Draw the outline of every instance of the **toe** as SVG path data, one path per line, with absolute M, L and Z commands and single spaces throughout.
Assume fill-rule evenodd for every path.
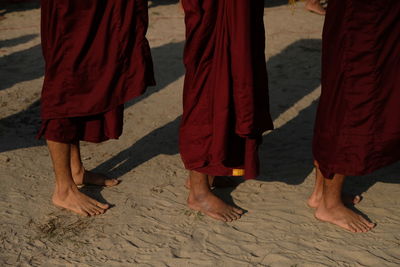
M 89 208 L 87 207 L 85 207 L 81 209 L 82 213 L 82 215 L 87 216 L 91 216 L 91 212 Z
M 232 215 L 230 216 L 234 218 L 234 220 L 236 220 L 240 219 L 241 215 L 232 210 L 230 214 Z
M 109 187 L 118 185 L 120 182 L 118 179 L 106 179 L 104 183 L 105 183 L 105 186 Z
M 234 208 L 233 207 L 233 211 L 238 214 L 241 215 L 243 215 L 244 211 L 242 209 Z
M 229 220 L 233 221 L 238 219 L 233 212 L 230 212 L 226 215 L 231 219 Z
M 357 195 L 356 195 L 353 200 L 353 203 L 356 204 L 360 203 L 361 199 L 361 196 Z
M 371 229 L 375 227 L 377 225 L 375 223 L 367 221 L 367 224 Z
M 358 222 L 354 223 L 354 228 L 356 229 L 357 233 L 364 232 L 365 230 L 364 225 L 362 223 Z
M 106 211 L 105 210 L 97 206 L 94 206 L 93 208 L 96 212 L 97 216 L 98 214 L 102 214 Z
M 364 216 L 359 215 L 360 219 L 360 221 L 364 223 L 364 224 L 370 228 L 372 228 L 376 225 L 363 217 Z
M 367 226 L 369 229 L 370 230 L 374 228 L 375 228 L 376 224 L 374 223 L 368 223 Z
M 109 205 L 108 204 L 104 204 L 97 201 L 96 202 L 95 204 L 97 204 L 95 205 L 103 209 L 108 209 L 109 207 Z
M 89 205 L 85 207 L 85 211 L 87 212 L 89 216 L 93 216 L 96 215 L 96 211 L 93 206 Z
M 351 232 L 356 233 L 357 231 L 357 229 L 355 225 L 351 223 L 349 224 L 344 226 L 344 228 L 350 231 Z
M 99 212 L 99 211 L 94 208 L 91 208 L 90 211 L 90 216 L 93 216 L 101 214 Z
M 226 222 L 232 222 L 233 220 L 234 219 L 230 217 L 229 212 L 228 214 L 224 214 L 223 217 L 224 217 Z
M 226 222 L 227 220 L 222 214 L 214 213 L 207 213 L 207 215 L 217 220 Z
M 359 226 L 362 230 L 364 232 L 368 232 L 370 229 L 368 226 L 363 223 L 360 223 Z
M 81 209 L 75 212 L 81 215 L 86 217 L 90 215 L 89 214 L 86 210 Z

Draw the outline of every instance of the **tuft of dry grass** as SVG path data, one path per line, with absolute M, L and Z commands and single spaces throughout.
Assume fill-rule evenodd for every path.
M 82 238 L 83 233 L 87 231 L 94 220 L 90 218 L 81 218 L 73 216 L 57 215 L 53 215 L 48 219 L 43 221 L 37 222 L 33 220 L 29 220 L 28 226 L 32 228 L 37 234 L 34 238 L 46 242 L 47 241 L 61 245 L 67 242 L 73 243 L 77 245 L 82 244 L 80 245 L 86 244 Z

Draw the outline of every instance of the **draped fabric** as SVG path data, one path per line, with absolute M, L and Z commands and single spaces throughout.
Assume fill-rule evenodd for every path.
M 37 137 L 39 140 L 43 135 L 44 139 L 67 144 L 74 144 L 80 141 L 84 141 L 98 143 L 106 141 L 110 139 L 118 139 L 122 133 L 123 127 L 123 116 L 124 106 L 121 105 L 116 108 L 104 113 L 88 116 L 51 119 L 43 120 L 41 128 Z
M 323 173 L 327 177 L 332 177 L 335 173 L 347 175 L 363 175 L 399 160 L 400 154 L 400 1 L 396 0 L 329 0 L 323 36 L 322 79 L 322 91 L 317 114 L 313 147 L 314 157 L 319 164 Z
M 41 101 L 41 115 L 43 120 L 62 118 L 89 116 L 103 113 L 115 109 L 125 102 L 142 94 L 148 85 L 154 85 L 152 60 L 149 46 L 145 36 L 148 24 L 148 9 L 146 0 L 126 0 L 122 1 L 96 0 L 41 0 L 42 18 L 41 28 L 43 53 L 45 61 L 45 76 Z
M 183 113 L 180 129 L 180 152 L 186 168 L 215 176 L 244 175 L 247 179 L 257 177 L 259 170 L 258 147 L 262 139 L 262 133 L 273 128 L 272 122 L 269 111 L 268 83 L 265 58 L 265 36 L 263 20 L 264 0 L 182 0 L 185 13 L 186 33 L 187 40 L 184 55 L 184 60 L 186 72 L 183 96 Z

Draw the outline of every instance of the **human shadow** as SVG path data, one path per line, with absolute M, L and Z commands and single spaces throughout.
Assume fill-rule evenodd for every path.
M 278 181 L 290 184 L 301 184 L 312 170 L 312 165 L 311 142 L 316 105 L 314 102 L 285 124 L 264 136 L 264 142 L 260 148 L 261 174 L 259 179 L 263 181 Z M 267 63 L 269 75 L 269 79 L 271 106 L 271 115 L 274 120 L 281 114 L 289 109 L 298 101 L 311 93 L 319 87 L 320 83 L 321 47 L 322 43 L 320 39 L 303 39 L 295 42 L 288 46 L 280 53 L 270 58 Z
M 400 161 L 380 169 L 370 174 L 363 176 L 351 176 L 346 179 L 344 187 L 346 191 L 351 193 L 355 195 L 361 195 L 366 192 L 377 183 L 400 184 L 400 178 L 399 180 L 400 172 Z
M 43 142 L 39 142 L 34 139 L 35 134 L 40 126 L 39 112 L 40 106 L 39 100 L 36 100 L 25 109 L 7 117 L 0 119 L 0 152 L 21 148 L 43 145 Z M 36 46 L 20 51 L 11 54 L 0 58 L 0 91 L 7 89 L 19 83 L 36 79 L 43 76 L 44 62 L 42 58 L 42 52 L 40 44 Z M 4 44 L 14 44 L 28 41 L 32 36 L 27 35 L 13 40 L 6 40 Z M 1 105 L 8 105 L 3 99 Z M 22 99 L 18 99 L 15 101 L 22 101 Z M 39 97 L 39 92 L 36 93 Z
M 317 39 L 299 40 L 289 46 L 276 56 L 270 58 L 267 63 L 270 72 L 271 88 L 270 93 L 272 101 L 271 106 L 273 117 L 277 117 L 300 99 L 308 94 L 319 86 L 319 73 L 321 40 Z M 315 106 L 312 106 L 302 113 L 290 123 L 267 136 L 265 144 L 261 148 L 260 152 L 262 164 L 265 165 L 260 179 L 266 181 L 277 177 L 270 174 L 277 164 L 283 169 L 282 162 L 279 158 L 292 156 L 296 155 L 296 160 L 301 159 L 301 169 L 297 168 L 295 173 L 290 176 L 282 175 L 280 179 L 288 183 L 300 183 L 306 176 L 310 170 L 310 165 L 306 160 L 311 160 L 310 149 L 310 142 Z M 145 136 L 128 148 L 122 151 L 97 167 L 97 171 L 102 171 L 113 177 L 122 176 L 141 164 L 160 154 L 173 155 L 178 153 L 178 143 L 177 139 L 179 123 L 179 118 L 162 126 Z M 287 146 L 294 145 L 296 149 L 296 153 L 289 149 L 282 149 L 282 138 Z M 293 128 L 300 128 L 301 134 L 293 135 Z M 304 120 L 308 121 L 308 127 L 303 127 Z M 301 149 L 298 144 L 300 139 Z M 270 142 L 273 146 L 271 154 L 271 147 Z M 269 157 L 272 153 L 275 157 Z M 273 154 L 276 150 L 277 155 Z
M 153 94 L 158 92 L 166 87 L 184 75 L 185 71 L 182 61 L 184 42 L 172 42 L 159 47 L 152 48 L 152 53 L 154 64 L 154 70 L 156 78 L 156 86 L 149 87 L 143 95 L 136 98 L 125 104 L 126 109 L 127 108 L 137 103 Z
M 151 2 L 149 6 L 149 8 L 152 8 L 158 6 L 165 5 L 169 5 L 176 4 L 180 1 L 178 0 L 155 0 L 151 1 L 148 2 Z
M 274 7 L 283 5 L 287 5 L 289 4 L 289 0 L 265 0 L 264 3 L 264 7 Z
M 30 34 L 19 37 L 10 39 L 3 40 L 0 40 L 0 48 L 10 47 L 25 43 L 30 41 L 38 36 L 38 34 Z
M 0 82 L 0 91 L 11 87 L 16 84 L 21 82 L 33 80 L 43 76 L 44 63 L 42 58 L 41 45 L 36 45 L 36 46 L 20 51 L 11 54 L 0 58 Z
M 80 192 L 100 202 L 105 204 L 109 204 L 110 208 L 114 207 L 116 205 L 114 205 L 111 203 L 110 203 L 103 197 L 102 192 L 103 191 L 105 187 L 103 186 L 84 186 L 78 190 L 80 191 Z
M 166 5 L 176 4 L 180 1 L 178 0 L 156 0 L 152 1 L 148 1 L 150 2 L 149 7 L 152 8 L 157 6 Z M 284 5 L 288 5 L 288 0 L 264 0 L 264 6 L 267 7 L 274 7 Z
M 40 7 L 40 0 L 16 0 L 12 1 L 8 0 L 1 0 L 0 3 L 0 18 L 8 13 L 9 13 L 17 11 L 24 11 L 32 9 L 36 9 Z
M 111 158 L 97 166 L 94 170 L 95 171 L 103 173 L 111 177 L 120 177 L 129 172 L 138 166 L 159 155 L 176 155 L 178 152 L 178 131 L 180 119 L 180 116 L 175 119 L 151 132 L 134 143 L 130 146 Z
M 20 148 L 24 148 L 44 145 L 43 141 L 36 141 L 34 137 L 40 126 L 40 103 L 38 99 L 27 108 L 17 113 L 4 118 L 0 120 L 0 152 L 3 152 Z M 183 76 L 184 72 L 182 61 L 182 54 L 184 42 L 177 42 L 175 43 L 170 43 L 157 47 L 152 48 L 152 53 L 154 61 L 156 77 L 158 82 L 156 86 L 148 88 L 145 94 L 125 104 L 128 108 L 155 93 L 167 87 L 167 86 Z M 43 75 L 43 63 L 40 46 L 35 47 L 0 58 L 0 80 L 6 81 L 0 84 L 0 90 L 8 88 L 20 82 L 26 81 L 38 78 Z M 17 62 L 21 63 L 25 66 L 23 70 L 22 69 L 13 67 Z M 6 142 L 7 139 L 14 140 L 11 142 Z M 8 79 L 1 79 L 6 77 Z
M 34 147 L 35 146 L 44 145 L 44 140 L 36 140 L 35 137 L 39 129 L 40 125 L 40 104 L 39 99 L 33 103 L 27 108 L 13 115 L 11 115 L 0 120 L 0 153 L 3 152 L 17 149 L 22 148 Z
M 156 129 L 145 136 L 111 158 L 97 166 L 93 171 L 102 173 L 109 177 L 115 178 L 119 178 L 144 163 L 159 155 L 175 155 L 179 153 L 178 146 L 178 133 L 181 116 L 179 116 L 172 121 Z M 235 203 L 232 197 L 232 192 L 235 188 L 244 179 L 238 179 L 236 186 L 220 188 L 214 188 L 213 192 L 227 203 L 240 208 Z
M 277 181 L 292 185 L 298 185 L 303 183 L 313 169 L 312 143 L 314 123 L 318 100 L 314 100 L 309 106 L 300 111 L 298 115 L 282 126 L 264 136 L 264 142 L 260 148 L 261 174 L 258 179 L 262 181 Z M 320 86 L 320 77 L 321 39 L 303 39 L 295 42 L 267 62 L 270 81 L 271 112 L 273 119 L 275 119 L 302 98 L 313 92 Z M 354 194 L 362 194 L 378 182 L 396 184 L 400 183 L 398 176 L 400 169 L 400 163 L 396 163 L 364 176 L 347 177 L 344 190 Z

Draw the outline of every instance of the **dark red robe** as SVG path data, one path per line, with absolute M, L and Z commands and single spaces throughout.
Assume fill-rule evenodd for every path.
M 88 138 L 99 141 L 105 139 L 118 137 L 122 129 L 122 105 L 129 100 L 142 94 L 148 86 L 154 84 L 152 60 L 149 45 L 145 36 L 148 25 L 148 9 L 146 0 L 129 0 L 119 1 L 97 0 L 42 0 L 42 21 L 41 28 L 43 53 L 45 61 L 45 76 L 41 101 L 41 115 L 43 122 L 41 134 L 55 136 L 57 128 L 68 129 L 76 128 L 80 131 L 88 131 L 88 133 L 74 133 L 78 136 L 96 136 L 99 138 Z M 72 135 L 66 129 L 64 135 Z M 91 121 L 87 126 L 85 121 Z M 63 119 L 55 123 L 56 119 Z M 47 131 L 54 131 L 50 135 Z M 74 125 L 76 121 L 80 126 Z M 75 118 L 72 120 L 64 119 Z
M 268 83 L 265 58 L 265 36 L 263 20 L 264 0 L 182 0 L 185 12 L 186 34 L 187 39 L 184 56 L 186 71 L 183 99 L 183 113 L 180 129 L 180 152 L 186 168 L 210 175 L 221 176 L 241 175 L 245 173 L 245 178 L 255 178 L 259 172 L 258 147 L 262 139 L 262 133 L 273 128 L 272 122 L 269 111 Z
M 322 92 L 316 119 L 313 147 L 314 157 L 319 164 L 323 173 L 327 177 L 332 177 L 335 173 L 347 175 L 364 175 L 384 166 L 400 160 L 400 0 L 329 0 L 323 36 L 322 81 Z

